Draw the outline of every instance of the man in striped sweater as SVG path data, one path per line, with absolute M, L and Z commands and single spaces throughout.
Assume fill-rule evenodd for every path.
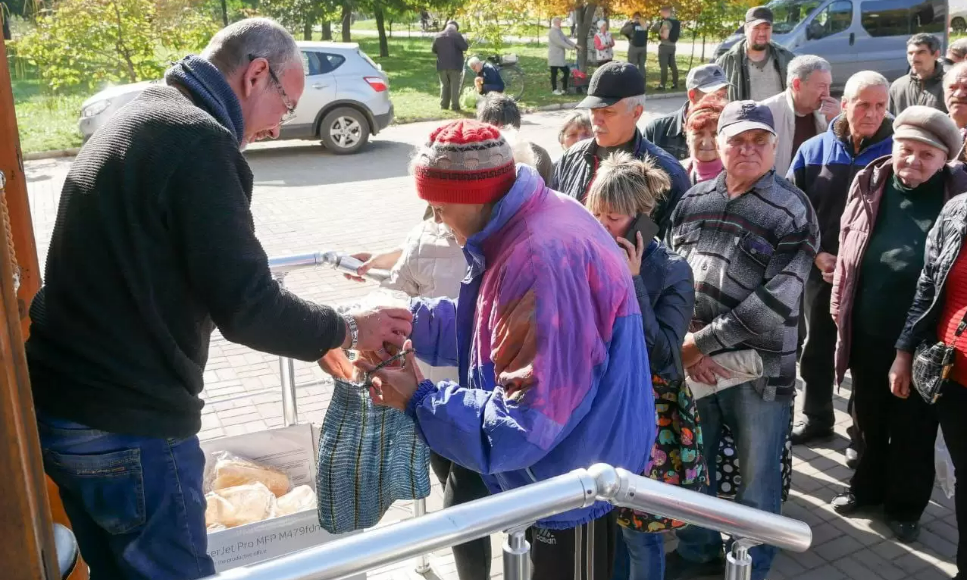
M 773 171 L 777 138 L 770 108 L 752 101 L 730 102 L 720 117 L 718 128 L 719 147 L 726 170 L 716 179 L 702 183 L 688 191 L 672 213 L 667 240 L 669 247 L 688 260 L 694 272 L 696 300 L 691 332 L 686 336 L 681 357 L 691 380 L 716 386 L 710 394 L 698 400 L 707 457 L 715 457 L 724 424 L 734 434 L 742 475 L 736 501 L 759 509 L 779 513 L 781 502 L 781 454 L 789 423 L 790 404 L 795 388 L 798 323 L 804 281 L 815 257 L 819 240 L 818 220 L 804 193 Z M 668 558 L 668 579 L 721 573 L 721 535 L 698 527 L 680 531 L 678 550 Z M 752 548 L 753 580 L 763 580 L 778 549 L 764 546 Z M 725 388 L 734 373 L 757 375 L 761 377 Z M 710 494 L 717 489 L 714 470 L 710 470 Z

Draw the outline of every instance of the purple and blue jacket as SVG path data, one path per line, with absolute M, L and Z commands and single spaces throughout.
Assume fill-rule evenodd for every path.
M 460 383 L 423 381 L 409 403 L 407 413 L 414 418 L 422 436 L 433 451 L 480 474 L 492 492 L 509 490 L 602 462 L 640 473 L 645 469 L 655 437 L 655 408 L 642 320 L 633 284 L 616 243 L 577 201 L 548 189 L 534 170 L 519 164 L 516 185 L 496 205 L 485 229 L 469 238 L 464 249 L 469 268 L 458 299 L 415 300 L 411 308 L 415 316 L 412 338 L 417 355 L 431 366 L 458 365 Z M 570 529 L 606 514 L 613 506 L 599 501 L 590 507 L 566 512 L 537 523 L 541 528 Z

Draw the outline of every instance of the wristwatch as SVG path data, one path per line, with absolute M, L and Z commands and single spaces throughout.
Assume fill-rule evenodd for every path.
M 348 315 L 343 315 L 343 319 L 348 327 L 350 336 L 350 344 L 348 348 L 349 350 L 353 350 L 357 347 L 359 338 L 358 326 L 353 316 L 346 314 Z

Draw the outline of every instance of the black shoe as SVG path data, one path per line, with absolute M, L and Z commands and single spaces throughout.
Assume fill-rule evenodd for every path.
M 725 571 L 725 564 L 723 558 L 717 558 L 708 562 L 702 563 L 692 562 L 684 558 L 676 551 L 672 551 L 666 555 L 665 570 L 665 580 L 685 580 L 708 576 L 717 576 L 721 577 Z
M 790 442 L 794 445 L 801 445 L 820 440 L 828 440 L 834 436 L 834 432 L 832 427 L 824 427 L 805 421 L 801 421 L 794 426 L 790 436 Z
M 851 491 L 847 490 L 835 496 L 830 502 L 834 510 L 841 515 L 848 516 L 867 508 L 875 507 L 879 504 L 859 500 Z
M 658 91 L 663 91 L 667 90 L 665 86 L 660 84 L 653 87 Z
M 915 542 L 919 538 L 920 532 L 920 526 L 919 522 L 902 522 L 894 520 L 890 520 L 888 524 L 891 530 L 894 534 L 899 542 L 907 544 Z
M 673 84 L 671 88 L 672 91 L 677 90 L 679 89 L 679 85 L 677 84 Z
M 846 463 L 847 467 L 855 470 L 859 462 L 860 457 L 859 452 L 851 447 L 850 447 L 845 450 Z

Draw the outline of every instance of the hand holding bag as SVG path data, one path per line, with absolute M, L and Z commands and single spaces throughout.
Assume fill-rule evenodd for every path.
M 912 366 L 912 382 L 920 396 L 929 404 L 934 404 L 940 396 L 941 391 L 953 369 L 956 351 L 955 346 L 967 327 L 967 315 L 966 313 L 955 331 L 955 337 L 953 343 L 948 346 L 944 341 L 933 342 L 924 341 L 916 348 Z

